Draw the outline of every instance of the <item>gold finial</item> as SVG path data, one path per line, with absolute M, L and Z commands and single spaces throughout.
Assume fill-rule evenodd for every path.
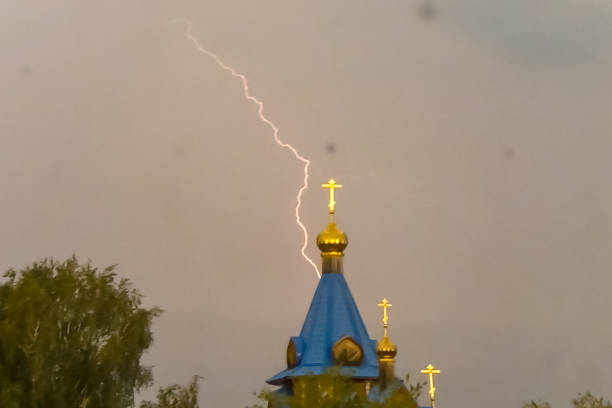
M 439 374 L 442 372 L 439 370 L 434 368 L 433 364 L 428 364 L 427 368 L 422 370 L 421 371 L 422 374 L 428 374 L 429 376 L 429 391 L 432 407 L 433 408 L 435 408 L 435 393 L 436 389 L 434 385 L 434 376 L 435 374 Z
M 384 297 L 381 302 L 377 305 L 383 309 L 383 318 L 382 318 L 384 330 L 384 336 L 378 343 L 376 351 L 377 355 L 379 358 L 379 380 L 381 389 L 385 389 L 389 385 L 396 380 L 395 373 L 395 357 L 397 353 L 397 348 L 391 341 L 388 336 L 388 322 L 389 318 L 388 313 L 388 308 L 392 307 L 392 304 Z
M 329 206 L 328 204 L 330 214 L 334 214 L 335 206 L 336 203 L 334 199 L 334 190 L 343 186 L 338 184 L 337 184 L 333 178 L 326 183 L 327 184 L 322 184 L 322 187 L 327 188 L 329 189 L 330 193 L 330 199 Z
M 384 299 L 377 305 L 382 308 L 383 308 L 383 317 L 382 322 L 383 320 L 384 333 L 384 337 L 387 337 L 388 333 L 388 313 L 387 309 L 393 306 L 390 304 L 386 298 L 382 298 Z

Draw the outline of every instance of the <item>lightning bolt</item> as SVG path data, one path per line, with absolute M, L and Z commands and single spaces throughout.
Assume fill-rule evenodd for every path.
M 198 40 L 192 33 L 192 22 L 184 18 L 175 18 L 167 23 L 171 24 L 179 22 L 186 25 L 186 29 L 185 34 L 188 40 L 192 42 L 197 51 L 213 59 L 216 64 L 224 70 L 229 72 L 234 77 L 240 79 L 243 89 L 245 99 L 252 102 L 258 106 L 258 115 L 260 120 L 266 124 L 272 129 L 275 142 L 282 148 L 290 150 L 297 159 L 304 164 L 304 174 L 303 183 L 297 194 L 295 212 L 296 223 L 303 232 L 304 241 L 300 251 L 305 260 L 313 267 L 318 277 L 321 278 L 321 274 L 316 264 L 307 255 L 305 251 L 308 245 L 308 232 L 301 220 L 300 214 L 300 210 L 302 203 L 302 196 L 304 192 L 308 187 L 309 171 L 310 161 L 304 157 L 290 144 L 284 142 L 278 137 L 279 130 L 277 126 L 264 115 L 264 103 L 250 93 L 247 78 L 242 74 L 238 72 L 231 66 L 224 63 L 218 55 L 202 47 Z

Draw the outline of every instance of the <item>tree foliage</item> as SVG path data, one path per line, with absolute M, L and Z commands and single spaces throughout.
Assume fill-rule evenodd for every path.
M 201 377 L 195 375 L 187 387 L 176 384 L 166 387 L 161 387 L 158 392 L 157 397 L 157 402 L 145 401 L 141 402 L 140 408 L 199 408 L 198 401 L 199 386 L 198 381 Z
M 584 393 L 579 393 L 577 398 L 573 399 L 572 402 L 575 408 L 612 408 L 612 404 L 608 401 L 604 401 L 603 397 L 598 398 L 594 396 L 589 392 Z
M 388 388 L 384 401 L 373 401 L 369 400 L 363 383 L 356 382 L 349 377 L 342 375 L 339 370 L 332 369 L 322 375 L 303 377 L 293 383 L 293 396 L 287 393 L 265 390 L 259 393 L 258 397 L 267 403 L 266 404 L 255 405 L 250 408 L 279 407 L 300 408 L 417 408 L 416 398 L 421 394 L 424 383 L 413 385 L 404 386 L 402 382 L 398 381 Z
M 574 408 L 612 408 L 612 404 L 608 401 L 604 401 L 604 398 L 598 397 L 593 396 L 589 391 L 585 393 L 579 393 L 577 397 L 571 401 Z M 551 408 L 550 402 L 542 401 L 537 402 L 532 400 L 530 402 L 523 404 L 523 408 Z
M 113 266 L 98 271 L 88 263 L 81 265 L 74 256 L 63 262 L 47 259 L 27 267 L 20 271 L 10 270 L 4 275 L 5 280 L 0 286 L 0 406 L 4 408 L 121 408 L 134 406 L 134 392 L 152 383 L 151 369 L 140 365 L 142 353 L 152 344 L 151 320 L 161 312 L 158 308 L 146 309 L 141 306 L 141 295 L 124 279 L 117 280 Z
M 408 391 L 414 401 L 417 401 L 425 389 L 426 385 L 427 387 L 427 382 L 423 381 L 424 382 L 418 382 L 414 384 L 411 383 L 409 374 L 407 374 L 405 379 L 405 383 L 407 386 Z
M 526 403 L 523 404 L 522 408 L 551 408 L 551 404 L 545 401 L 539 401 L 531 400 L 530 402 Z

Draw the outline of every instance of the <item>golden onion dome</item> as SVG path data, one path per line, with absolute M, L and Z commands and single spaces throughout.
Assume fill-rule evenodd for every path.
M 344 250 L 348 244 L 348 239 L 346 234 L 338 228 L 334 222 L 330 222 L 325 229 L 317 237 L 317 244 L 323 255 L 335 255 L 342 256 Z
M 394 358 L 397 353 L 397 348 L 390 340 L 386 335 L 378 343 L 377 350 L 377 354 L 379 358 L 385 358 L 390 359 Z

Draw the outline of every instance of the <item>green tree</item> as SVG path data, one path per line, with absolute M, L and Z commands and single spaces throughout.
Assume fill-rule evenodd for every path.
M 120 408 L 134 406 L 134 392 L 152 383 L 151 369 L 140 364 L 141 355 L 152 343 L 151 320 L 161 312 L 158 308 L 147 309 L 142 307 L 140 294 L 124 279 L 117 279 L 113 266 L 99 270 L 89 264 L 79 264 L 74 256 L 63 262 L 48 259 L 38 262 L 19 271 L 11 270 L 4 274 L 4 281 L 0 286 L 0 407 L 7 408 Z
M 196 375 L 187 387 L 175 384 L 167 387 L 161 387 L 158 392 L 157 397 L 157 402 L 145 401 L 141 402 L 140 408 L 199 408 L 198 401 L 199 386 L 198 381 L 201 377 Z
M 333 368 L 322 375 L 303 377 L 293 383 L 293 396 L 266 390 L 259 393 L 258 397 L 267 403 L 252 406 L 251 408 L 277 407 L 302 408 L 417 408 L 416 399 L 422 391 L 424 383 L 419 383 L 412 385 L 407 382 L 408 386 L 404 386 L 399 381 L 391 386 L 385 396 L 385 402 L 374 402 L 368 400 L 364 384 L 353 380 L 349 377 L 344 375 L 338 368 Z
M 523 404 L 522 408 L 551 408 L 550 403 L 549 403 L 545 401 L 537 401 L 531 400 L 530 402 L 526 403 Z
M 604 398 L 597 398 L 593 396 L 589 391 L 585 393 L 579 393 L 577 398 L 572 400 L 572 402 L 575 408 L 612 408 L 612 404 L 608 401 L 604 402 Z
M 407 386 L 408 392 L 411 396 L 414 401 L 417 401 L 418 399 L 422 394 L 424 390 L 427 385 L 427 381 L 419 382 L 418 382 L 414 384 L 411 383 L 409 374 L 407 374 L 405 378 L 405 383 Z
M 571 401 L 574 408 L 612 408 L 612 404 L 608 401 L 604 401 L 604 399 L 593 396 L 589 391 L 585 393 L 579 393 L 577 397 Z M 523 408 L 551 408 L 550 402 L 542 401 L 537 402 L 532 400 L 530 402 L 523 404 Z

